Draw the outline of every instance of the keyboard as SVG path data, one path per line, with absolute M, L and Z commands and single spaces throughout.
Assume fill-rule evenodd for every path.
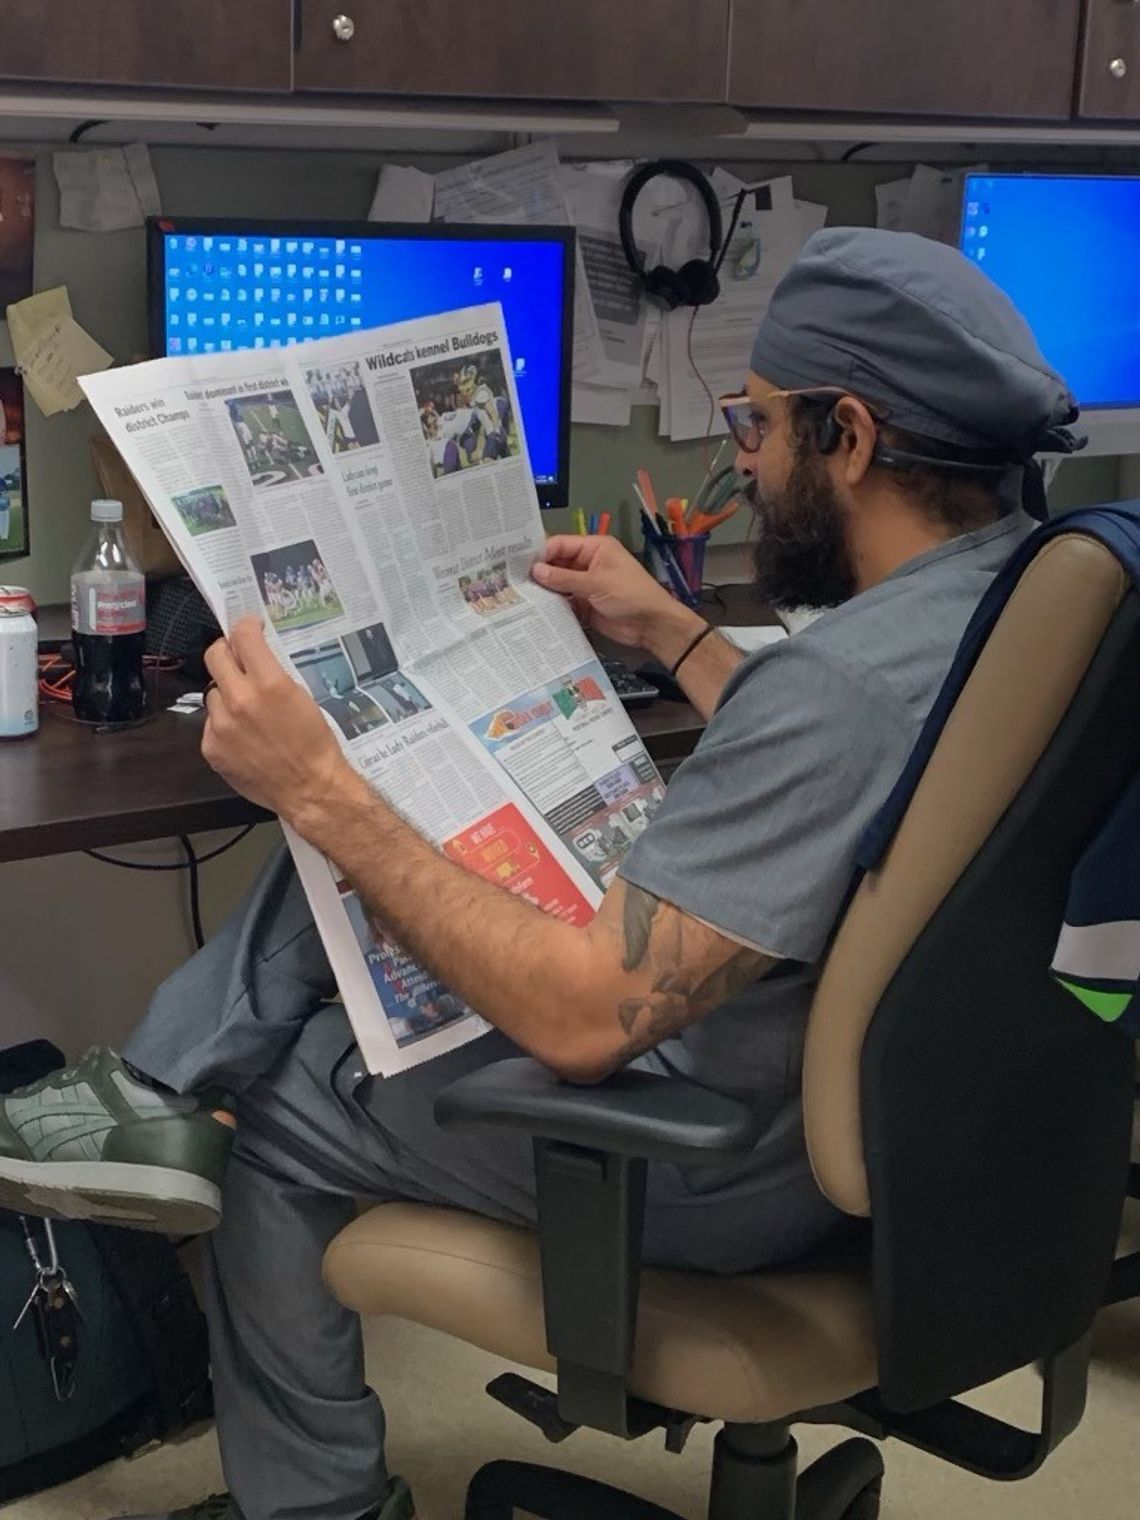
M 659 699 L 660 693 L 655 686 L 622 661 L 618 659 L 602 659 L 602 665 L 622 704 L 628 709 L 636 709 L 646 707 Z

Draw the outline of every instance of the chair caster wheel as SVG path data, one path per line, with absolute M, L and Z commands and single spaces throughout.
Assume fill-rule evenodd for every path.
M 863 1438 L 853 1438 L 826 1452 L 801 1475 L 797 1487 L 796 1520 L 878 1520 L 884 1471 L 882 1455 L 877 1446 Z
M 844 1513 L 843 1520 L 878 1520 L 881 1501 L 881 1481 L 868 1486 L 853 1502 Z

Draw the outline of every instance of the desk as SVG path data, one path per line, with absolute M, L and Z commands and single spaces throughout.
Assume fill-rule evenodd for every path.
M 199 752 L 202 719 L 164 710 L 186 684 L 167 678 L 158 684 L 158 718 L 136 729 L 102 735 L 43 710 L 37 735 L 0 744 L 0 863 L 237 826 L 272 817 L 235 794 L 203 761 Z M 667 768 L 692 751 L 703 728 L 703 720 L 689 704 L 660 701 L 631 715 L 654 761 Z M 745 586 L 729 586 L 722 593 L 724 606 L 712 602 L 705 610 L 714 623 L 765 625 L 776 621 Z

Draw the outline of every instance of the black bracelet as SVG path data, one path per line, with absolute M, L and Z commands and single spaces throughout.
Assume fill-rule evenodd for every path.
M 675 678 L 683 664 L 704 639 L 714 631 L 713 625 L 706 623 L 702 629 L 686 647 L 671 669 L 670 673 L 671 677 Z

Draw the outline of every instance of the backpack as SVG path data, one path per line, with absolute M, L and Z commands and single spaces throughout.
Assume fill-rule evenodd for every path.
M 212 1414 L 206 1323 L 173 1246 L 162 1236 L 79 1222 L 48 1222 L 0 1210 L 0 1504 L 69 1480 L 105 1463 L 161 1441 Z M 0 1052 L 0 1093 L 38 1080 L 64 1064 L 58 1049 L 39 1041 Z M 60 1293 L 50 1309 L 31 1308 L 16 1324 L 37 1280 L 36 1259 L 48 1263 L 53 1248 L 74 1290 L 77 1309 Z

